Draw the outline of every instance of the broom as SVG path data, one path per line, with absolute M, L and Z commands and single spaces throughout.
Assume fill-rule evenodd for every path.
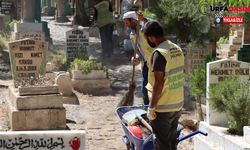
M 117 106 L 117 107 L 124 106 L 133 106 L 134 100 L 134 93 L 136 86 L 136 82 L 135 84 L 134 80 L 135 64 L 133 64 L 132 80 L 130 83 L 129 88 L 129 90 L 123 98 L 119 103 Z M 136 51 L 138 42 L 139 26 L 140 22 L 138 18 L 138 20 L 136 34 L 136 39 L 134 51 L 134 59 L 136 56 Z

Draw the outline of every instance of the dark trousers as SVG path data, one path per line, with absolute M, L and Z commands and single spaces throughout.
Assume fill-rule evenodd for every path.
M 109 24 L 107 25 L 106 25 L 102 27 L 99 28 L 100 35 L 101 37 L 101 41 L 103 53 L 103 55 L 110 54 L 108 55 L 113 54 L 113 38 L 112 40 L 113 32 L 113 24 Z
M 147 85 L 148 81 L 148 71 L 147 62 L 144 62 L 144 65 L 142 71 L 142 79 L 141 90 L 143 94 L 143 97 L 144 105 L 148 105 L 149 104 L 148 93 L 148 92 L 145 86 Z
M 154 144 L 155 150 L 177 150 L 177 144 L 176 140 L 177 136 L 177 131 L 178 121 L 181 115 L 181 109 L 180 111 L 172 112 L 156 112 L 157 118 L 151 121 L 151 123 L 152 129 L 156 136 L 156 140 L 154 140 Z

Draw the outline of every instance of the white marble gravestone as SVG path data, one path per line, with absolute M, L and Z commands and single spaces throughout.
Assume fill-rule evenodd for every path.
M 79 50 L 81 46 L 82 48 L 82 45 L 85 49 L 85 46 L 88 50 L 89 40 L 89 32 L 77 29 L 73 29 L 66 32 L 66 60 L 69 61 L 74 61 L 75 58 L 74 51 L 77 47 Z
M 209 94 L 209 86 L 212 84 L 216 84 L 224 80 L 225 77 L 227 77 L 235 75 L 239 75 L 242 81 L 248 82 L 249 76 L 249 63 L 230 59 L 220 59 L 222 60 L 215 61 L 208 63 L 207 64 L 207 76 L 206 74 L 207 80 L 206 84 L 207 90 L 206 97 L 208 100 L 209 97 L 208 92 Z M 209 106 L 209 102 L 207 100 L 206 102 L 206 113 L 207 123 L 208 121 L 209 125 L 228 126 L 228 121 L 229 121 L 228 117 L 224 114 L 220 114 L 216 112 Z

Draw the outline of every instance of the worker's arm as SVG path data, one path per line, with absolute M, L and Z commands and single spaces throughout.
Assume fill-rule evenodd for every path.
M 148 19 L 142 16 L 144 15 L 140 12 L 137 12 L 138 18 L 138 20 L 143 21 L 141 22 L 147 23 L 148 21 Z
M 162 91 L 164 83 L 164 77 L 165 73 L 161 71 L 154 71 L 154 76 L 155 78 L 153 88 L 151 101 L 149 107 L 150 108 L 155 108 L 161 96 Z

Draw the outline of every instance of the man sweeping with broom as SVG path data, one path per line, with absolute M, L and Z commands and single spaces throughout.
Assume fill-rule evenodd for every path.
M 132 106 L 133 104 L 133 99 L 134 91 L 136 86 L 134 82 L 133 81 L 134 73 L 134 69 L 135 63 L 139 61 L 141 62 L 142 76 L 142 81 L 141 88 L 143 95 L 144 106 L 149 104 L 148 96 L 148 92 L 146 88 L 145 87 L 148 81 L 148 68 L 147 61 L 149 57 L 153 51 L 153 47 L 152 49 L 147 42 L 147 41 L 143 35 L 142 30 L 141 31 L 142 26 L 140 23 L 140 21 L 144 23 L 145 23 L 152 20 L 151 19 L 143 17 L 144 16 L 140 13 L 136 13 L 135 11 L 130 11 L 126 13 L 125 13 L 123 17 L 123 21 L 125 22 L 126 26 L 132 30 L 131 35 L 132 43 L 135 48 L 134 55 L 135 56 L 131 58 L 131 62 L 133 63 L 133 70 L 132 81 L 129 87 L 129 91 L 126 95 L 121 101 L 118 105 L 119 106 Z

